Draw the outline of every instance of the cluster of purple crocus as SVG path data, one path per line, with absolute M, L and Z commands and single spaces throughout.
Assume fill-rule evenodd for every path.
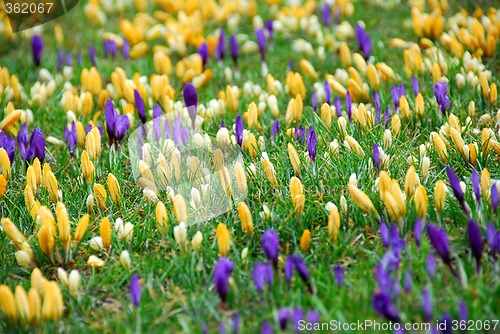
M 360 49 L 363 54 L 364 58 L 367 59 L 370 57 L 372 48 L 371 44 L 371 40 L 370 37 L 363 26 L 359 23 L 357 23 L 355 29 L 355 33 L 357 42 Z
M 445 114 L 451 103 L 449 96 L 447 92 L 447 83 L 443 82 L 437 82 L 434 87 L 434 92 L 436 100 L 439 106 L 442 113 Z
M 30 162 L 34 160 L 32 159 L 38 158 L 40 162 L 43 162 L 45 158 L 45 137 L 41 129 L 37 128 L 33 129 L 33 130 L 30 136 L 29 133 L 27 124 L 23 124 L 19 132 L 17 137 L 17 141 L 19 149 L 21 155 L 25 161 Z
M 281 330 L 285 331 L 289 322 L 293 322 L 292 323 L 297 331 L 301 330 L 300 329 L 300 322 L 304 321 L 312 325 L 316 324 L 320 322 L 321 318 L 320 314 L 316 310 L 311 310 L 306 314 L 302 309 L 298 308 L 283 307 L 278 310 L 278 322 Z
M 128 116 L 124 114 L 120 115 L 115 108 L 112 99 L 107 99 L 105 107 L 105 114 L 106 130 L 109 140 L 111 146 L 114 143 L 119 144 L 124 137 L 130 126 L 130 122 Z

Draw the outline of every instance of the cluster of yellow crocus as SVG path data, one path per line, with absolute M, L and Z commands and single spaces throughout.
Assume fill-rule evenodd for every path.
M 64 306 L 61 290 L 58 284 L 54 281 L 49 281 L 45 279 L 39 269 L 35 268 L 32 273 L 31 278 L 31 287 L 28 294 L 21 285 L 16 286 L 14 293 L 7 285 L 0 285 L 0 309 L 10 323 L 26 326 L 38 327 L 41 321 L 57 321 L 63 316 Z
M 378 178 L 377 187 L 379 192 L 380 198 L 384 204 L 391 219 L 396 222 L 402 222 L 402 220 L 406 214 L 406 199 L 405 195 L 401 190 L 399 185 L 396 179 L 392 179 L 388 173 L 384 171 L 381 171 Z M 408 183 L 407 188 L 409 193 L 413 193 L 418 179 L 415 176 L 415 170 L 410 167 L 409 173 L 413 173 L 414 176 L 408 177 Z
M 291 98 L 287 106 L 285 119 L 287 124 L 288 125 L 292 124 L 294 121 L 298 123 L 302 119 L 303 107 L 303 99 L 300 95 L 296 95 L 295 98 Z

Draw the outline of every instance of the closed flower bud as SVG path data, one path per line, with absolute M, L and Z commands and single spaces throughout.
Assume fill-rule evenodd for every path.
M 17 319 L 16 302 L 13 294 L 9 287 L 5 285 L 0 285 L 0 308 L 5 317 L 12 323 L 16 323 Z
M 435 186 L 434 192 L 435 200 L 435 207 L 439 214 L 440 213 L 444 210 L 444 209 L 446 198 L 447 187 L 443 181 L 442 180 L 438 180 Z
M 406 175 L 404 188 L 406 196 L 411 199 L 413 196 L 415 191 L 415 187 L 419 185 L 420 183 L 418 176 L 413 165 L 411 165 L 408 169 Z
M 203 236 L 201 232 L 202 231 L 197 231 L 193 237 L 192 242 L 191 241 L 193 249 L 198 250 L 200 250 L 202 241 L 203 241 Z
M 300 176 L 301 175 L 300 160 L 297 152 L 293 144 L 289 143 L 288 144 L 288 153 L 291 164 L 293 169 L 296 174 Z
M 356 139 L 349 135 L 346 135 L 345 138 L 349 147 L 361 158 L 363 158 L 365 154 L 364 150 L 362 148 L 359 143 Z
M 384 147 L 386 151 L 390 149 L 392 145 L 392 134 L 390 130 L 389 129 L 385 129 L 383 137 Z
M 103 267 L 104 265 L 104 261 L 98 257 L 94 255 L 91 255 L 88 260 L 87 262 L 87 266 L 91 268 L 99 269 Z
M 432 137 L 433 143 L 440 158 L 442 162 L 447 163 L 448 161 L 448 155 L 446 145 L 444 140 L 443 139 L 440 134 L 435 133 Z
M 176 194 L 173 201 L 174 214 L 178 223 L 185 222 L 187 222 L 188 219 L 187 214 L 186 203 L 184 197 L 180 194 Z
M 10 180 L 11 169 L 11 165 L 9 157 L 5 149 L 4 148 L 0 148 L 0 166 L 2 174 L 8 182 L 9 178 Z
M 163 232 L 166 231 L 167 227 L 168 220 L 168 216 L 165 205 L 161 200 L 157 204 L 155 211 L 156 222 L 157 222 L 159 229 L 163 231 Z
M 220 256 L 226 257 L 228 253 L 230 248 L 231 239 L 230 237 L 230 233 L 226 225 L 222 223 L 219 223 L 216 230 L 216 237 Z
M 44 174 L 44 181 L 46 186 L 49 193 L 50 198 L 52 202 L 56 203 L 60 200 L 60 196 L 59 192 L 58 183 L 55 176 L 50 170 L 48 173 Z
M 108 187 L 112 201 L 117 205 L 119 206 L 121 203 L 121 196 L 120 187 L 117 178 L 111 173 L 109 173 L 108 176 L 107 181 Z
M 239 190 L 241 194 L 246 194 L 247 192 L 247 180 L 244 167 L 242 165 L 239 161 L 236 161 L 234 165 L 234 171 L 237 185 Z
M 352 199 L 353 199 L 363 212 L 370 214 L 373 214 L 376 220 L 380 220 L 380 217 L 373 204 L 369 197 L 361 190 L 356 187 L 355 185 L 350 183 L 348 186 L 350 195 Z
M 428 202 L 427 195 L 425 189 L 422 185 L 418 185 L 416 189 L 415 194 L 414 200 L 417 213 L 420 218 L 424 218 L 427 212 L 428 206 Z
M 69 217 L 65 206 L 62 202 L 58 202 L 56 206 L 56 214 L 58 225 L 59 236 L 63 245 L 64 246 L 66 250 L 68 246 L 69 248 L 69 241 L 71 240 L 70 231 L 70 226 Z
M 93 190 L 94 196 L 101 211 L 105 211 L 107 207 L 106 204 L 107 194 L 106 190 L 103 185 L 99 184 L 100 183 L 95 183 L 93 187 Z
M 79 243 L 83 237 L 88 227 L 90 217 L 89 214 L 84 214 L 80 219 L 77 225 L 74 236 L 74 241 L 77 243 Z
M 63 303 L 62 294 L 60 289 L 58 285 L 55 281 L 49 281 L 47 284 L 46 292 L 45 292 L 43 301 L 42 310 L 42 318 L 45 320 L 51 320 L 58 321 L 62 316 L 64 307 Z
M 100 232 L 100 236 L 102 240 L 103 248 L 108 251 L 110 251 L 109 250 L 111 246 L 112 233 L 111 224 L 108 218 L 104 217 L 101 221 L 99 230 Z
M 30 255 L 30 254 L 25 251 L 21 250 L 16 252 L 16 258 L 17 262 L 20 266 L 27 267 L 34 265 L 34 260 Z
M 187 227 L 185 223 L 184 222 L 180 222 L 179 224 L 174 227 L 174 237 L 176 242 L 180 247 L 184 247 L 186 245 L 187 237 Z
M 41 304 L 40 295 L 37 291 L 37 290 L 32 287 L 29 292 L 28 295 L 29 315 L 28 319 L 30 323 L 33 327 L 37 327 L 40 321 L 41 317 Z
M 15 291 L 15 300 L 17 312 L 20 319 L 18 319 L 24 323 L 28 322 L 29 316 L 29 306 L 28 297 L 25 291 L 22 286 L 18 285 L 17 284 Z
M 418 93 L 418 94 L 415 101 L 415 112 L 420 116 L 424 116 L 425 109 L 424 104 L 424 100 L 422 95 L 420 94 L 422 93 Z
M 328 233 L 331 239 L 335 242 L 336 242 L 338 238 L 338 234 L 340 226 L 340 215 L 337 207 L 334 204 L 334 207 L 330 210 L 328 218 Z
M 243 202 L 239 202 L 238 205 L 238 213 L 242 226 L 242 231 L 246 232 L 248 235 L 252 236 L 253 234 L 254 227 L 251 213 L 247 205 Z
M 399 99 L 399 107 L 401 114 L 404 118 L 409 118 L 410 116 L 410 110 L 408 102 L 405 96 L 403 94 Z
M 300 240 L 300 247 L 303 252 L 307 252 L 310 246 L 310 231 L 309 229 L 305 229 L 303 233 Z
M 264 171 L 272 186 L 276 188 L 278 187 L 278 183 L 276 177 L 274 167 L 272 163 L 268 160 L 266 159 L 264 159 L 262 160 Z
M 81 275 L 78 270 L 74 269 L 69 275 L 68 282 L 68 287 L 70 292 L 74 297 L 78 293 L 81 283 Z
M 2 225 L 3 231 L 4 231 L 14 244 L 16 248 L 20 249 L 22 248 L 22 244 L 27 241 L 25 237 L 17 228 L 12 221 L 8 218 L 3 218 L 1 219 Z
M 332 117 L 332 113 L 330 107 L 327 103 L 323 103 L 320 110 L 320 115 L 321 119 L 325 124 L 328 127 L 326 128 L 331 128 Z
M 94 211 L 94 198 L 93 194 L 89 194 L 86 201 L 87 210 L 90 214 L 91 213 Z
M 480 180 L 482 196 L 488 201 L 490 200 L 490 195 L 491 181 L 490 174 L 487 168 L 484 168 L 481 173 Z
M 131 262 L 130 255 L 128 250 L 123 250 L 120 255 L 120 262 L 123 267 L 125 270 L 129 270 L 130 268 Z

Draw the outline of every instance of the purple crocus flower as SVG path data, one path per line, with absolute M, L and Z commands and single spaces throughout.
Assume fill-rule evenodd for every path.
M 385 127 L 387 128 L 388 127 L 391 115 L 389 109 L 389 107 L 386 107 L 384 114 Z
M 271 138 L 273 138 L 278 134 L 280 130 L 279 121 L 277 118 L 273 123 L 273 124 L 271 128 Z
M 224 128 L 225 127 L 225 123 L 224 119 L 222 120 L 221 121 L 219 128 Z
M 486 240 L 490 249 L 491 249 L 494 254 L 496 250 L 496 246 L 495 244 L 496 240 L 496 236 L 497 232 L 494 225 L 492 221 L 489 221 L 489 222 L 486 229 Z
M 257 28 L 259 29 L 255 29 L 255 35 L 261 56 L 262 61 L 265 62 L 266 60 L 265 54 L 266 40 L 264 30 L 261 28 Z
M 242 118 L 240 115 L 238 115 L 235 122 L 235 135 L 237 144 L 241 147 L 242 146 L 243 136 L 244 126 Z
M 162 113 L 161 108 L 158 104 L 155 104 L 153 108 L 153 128 L 154 136 L 156 141 L 159 142 L 161 138 L 161 117 Z
M 146 118 L 145 107 L 144 102 L 140 94 L 137 89 L 134 89 L 134 95 L 135 105 L 140 119 L 143 124 L 147 123 L 146 122 Z
M 271 41 L 273 40 L 274 36 L 274 27 L 273 25 L 274 21 L 272 20 L 267 20 L 264 22 L 264 26 L 267 31 L 268 31 L 269 39 Z
M 43 162 L 45 157 L 45 144 L 46 146 L 44 134 L 41 129 L 37 128 L 35 128 L 32 133 L 30 139 L 30 146 L 29 150 L 33 153 L 33 158 L 38 158 L 40 162 Z
M 240 317 L 239 313 L 235 313 L 233 316 L 233 332 L 234 334 L 238 334 L 239 333 L 240 325 Z
M 334 101 L 334 105 L 336 110 L 337 117 L 341 117 L 342 115 L 342 108 L 341 101 L 339 97 L 340 96 L 336 96 Z
M 179 128 L 180 138 L 184 146 L 187 146 L 189 141 L 189 130 L 187 127 L 183 126 L 182 126 Z
M 453 320 L 450 314 L 446 312 L 438 322 L 438 328 L 442 329 L 441 330 L 441 333 L 446 334 L 451 334 L 453 333 L 452 326 L 452 322 Z
M 499 197 L 497 185 L 498 184 L 494 183 L 493 184 L 491 188 L 491 192 L 490 197 L 493 210 L 493 211 L 496 217 L 498 213 L 499 200 Z
M 411 291 L 412 281 L 412 272 L 409 268 L 407 271 L 406 269 L 404 280 L 404 290 L 407 294 Z
M 400 96 L 399 91 L 399 87 L 398 85 L 394 85 L 391 89 L 391 95 L 395 111 L 397 111 L 399 107 L 399 102 Z
M 316 91 L 313 90 L 311 94 L 311 99 L 313 110 L 316 114 L 317 112 L 317 104 L 318 104 Z
M 111 145 L 114 140 L 116 118 L 118 117 L 118 113 L 114 107 L 112 100 L 109 97 L 105 105 L 105 112 L 106 132 L 107 132 L 110 143 Z
M 321 318 L 321 316 L 318 312 L 314 310 L 310 310 L 307 315 L 307 321 L 313 325 L 320 322 Z
M 219 334 L 226 334 L 226 332 L 225 325 L 223 321 L 222 320 L 219 324 Z
M 357 23 L 355 29 L 355 33 L 358 45 L 360 49 L 363 54 L 365 59 L 367 59 L 370 57 L 371 53 L 372 46 L 371 45 L 371 40 L 369 36 L 366 31 L 361 24 Z
M 81 67 L 82 63 L 82 58 L 83 56 L 81 51 L 79 51 L 77 55 L 77 63 L 78 67 Z
M 443 82 L 437 82 L 434 87 L 434 92 L 436 100 L 439 106 L 442 113 L 444 114 L 446 113 L 446 109 L 450 106 L 451 102 L 447 92 L 447 83 Z
M 412 78 L 412 82 L 411 83 L 413 92 L 415 96 L 416 97 L 419 93 L 419 83 L 418 79 L 416 75 L 415 74 Z
M 203 42 L 197 49 L 197 51 L 200 56 L 202 60 L 203 66 L 205 66 L 207 62 L 209 54 L 209 51 L 207 42 Z
M 192 129 L 196 128 L 195 127 L 195 123 L 197 112 L 198 99 L 198 95 L 196 89 L 192 83 L 188 82 L 185 86 L 183 91 L 184 101 L 192 122 Z
M 226 41 L 225 32 L 222 28 L 219 35 L 218 46 L 218 51 L 220 59 L 221 60 L 223 60 L 224 59 L 226 46 L 225 45 Z
M 460 181 L 459 179 L 450 166 L 446 166 L 446 171 L 450 184 L 451 187 L 455 196 L 461 205 L 464 212 L 468 217 L 469 215 L 469 211 L 466 204 L 465 199 L 465 197 L 460 185 Z
M 76 146 L 77 140 L 76 127 L 75 122 L 72 122 L 71 126 L 70 128 L 66 127 L 65 127 L 64 131 L 64 135 L 66 143 L 68 144 L 68 148 L 71 156 L 72 158 L 74 155 L 74 150 Z
M 432 309 L 433 311 L 432 297 L 428 289 L 425 288 L 422 292 L 422 305 L 424 316 L 424 318 L 426 322 L 430 322 L 432 318 Z
M 414 226 L 414 239 L 416 244 L 419 249 L 421 241 L 421 236 L 423 232 L 423 223 L 421 219 L 419 218 L 416 219 Z
M 352 100 L 351 95 L 349 91 L 347 91 L 346 96 L 346 107 L 349 121 L 352 123 Z
M 261 330 L 261 334 L 272 334 L 272 329 L 271 325 L 267 322 L 263 322 L 265 323 L 262 323 Z
M 239 54 L 238 49 L 238 43 L 235 35 L 231 33 L 230 38 L 230 50 L 231 56 L 235 65 L 237 64 L 237 59 Z
M 225 257 L 221 257 L 217 262 L 215 266 L 213 275 L 215 287 L 216 290 L 219 295 L 222 302 L 224 304 L 226 303 L 227 297 L 229 290 L 229 285 L 228 280 L 233 270 L 233 263 L 229 259 Z
M 125 60 L 128 60 L 130 57 L 130 46 L 129 44 L 125 39 L 122 44 L 122 48 L 121 49 L 122 55 Z
M 375 123 L 377 126 L 380 120 L 381 112 L 381 108 L 380 99 L 379 95 L 377 91 L 374 91 L 373 96 L 374 103 L 376 110 L 375 119 Z
M 378 174 L 380 166 L 380 151 L 378 146 L 375 142 L 372 147 L 372 153 L 373 161 L 377 174 Z
M 451 264 L 451 257 L 449 245 L 449 239 L 444 229 L 439 228 L 431 223 L 427 223 L 427 230 L 430 241 L 436 251 L 441 258 L 443 262 L 447 265 L 455 276 L 458 277 L 457 273 Z
M 304 282 L 309 283 L 310 279 L 310 275 L 306 265 L 302 257 L 298 254 L 293 254 L 295 255 L 292 255 L 293 262 L 296 270 L 299 275 Z
M 302 320 L 303 322 L 304 316 L 304 312 L 303 310 L 299 308 L 295 308 L 292 313 L 292 321 L 297 332 L 299 332 L 300 325 L 299 327 L 299 325 Z
M 278 235 L 274 229 L 267 229 L 264 233 L 261 239 L 261 244 L 264 252 L 266 256 L 273 264 L 276 270 L 278 261 L 279 244 L 279 240 Z
M 116 58 L 118 47 L 115 41 L 113 40 L 109 40 L 108 43 L 108 51 L 111 56 L 112 59 L 114 60 Z
M 396 322 L 400 323 L 400 317 L 398 311 L 392 303 L 390 295 L 386 292 L 385 292 L 379 290 L 374 293 L 372 303 L 373 308 L 376 314 L 390 321 Z
M 64 52 L 59 47 L 58 51 L 58 55 L 56 63 L 57 70 L 60 71 L 62 68 L 63 63 L 64 59 Z
M 34 35 L 31 39 L 31 44 L 32 58 L 34 63 L 36 67 L 39 67 L 41 63 L 42 53 L 43 55 L 44 42 L 41 36 L 37 34 L 38 35 Z
M 4 130 L 0 130 L 0 146 L 2 149 L 3 147 L 6 152 L 9 158 L 11 164 L 13 163 L 15 156 L 16 141 L 15 137 L 7 136 Z M 28 144 L 28 129 L 26 124 L 24 124 L 20 132 L 19 130 L 18 137 L 17 136 L 19 142 L 19 136 L 20 136 L 23 129 L 25 129 L 24 147 L 26 151 Z M 19 144 L 21 154 L 24 158 L 23 151 L 21 151 L 21 144 Z M 32 160 L 30 159 L 24 159 L 27 160 Z
M 471 179 L 471 180 L 474 192 L 474 193 L 478 207 L 480 207 L 481 201 L 481 189 L 479 176 L 475 168 L 474 167 L 472 172 Z
M 271 286 L 273 282 L 273 270 L 271 265 L 267 263 L 263 263 L 261 262 L 256 265 L 253 270 L 253 279 L 256 289 L 259 293 L 262 293 L 265 285 Z
M 289 285 L 293 276 L 295 269 L 295 267 L 293 259 L 290 255 L 285 261 L 284 266 L 285 279 L 288 285 Z
M 141 285 L 138 277 L 134 274 L 133 273 L 130 283 L 129 288 L 133 305 L 135 306 L 133 307 L 138 307 L 140 304 L 141 297 L 142 291 Z
M 66 66 L 71 67 L 72 67 L 72 56 L 70 51 L 66 52 L 65 60 Z
M 292 315 L 292 311 L 291 309 L 287 307 L 283 307 L 278 310 L 278 320 L 281 330 L 285 330 L 287 326 L 287 324 Z
M 325 102 L 329 105 L 331 105 L 332 99 L 332 90 L 330 86 L 328 81 L 326 80 L 325 79 L 324 86 L 325 98 Z M 340 98 L 339 101 L 340 103 Z
M 316 156 L 317 140 L 315 132 L 312 126 L 309 128 L 313 130 L 309 133 L 307 144 L 308 148 L 308 152 L 309 156 L 314 164 L 315 164 Z
M 118 143 L 120 143 L 124 137 L 126 133 L 130 127 L 130 121 L 127 115 L 122 114 L 117 117 L 115 123 L 115 138 Z
M 331 9 L 329 4 L 325 2 L 322 7 L 321 15 L 322 19 L 322 22 L 325 27 L 330 27 L 332 19 L 332 14 Z
M 380 225 L 380 232 L 381 240 L 385 248 L 388 248 L 389 246 L 389 231 L 387 226 L 385 222 L 381 220 Z
M 474 219 L 470 219 L 468 223 L 468 229 L 467 227 L 469 244 L 472 252 L 476 260 L 476 267 L 478 274 L 481 268 L 481 259 L 483 251 L 483 240 L 480 226 L 478 224 Z
M 94 46 L 92 45 L 90 45 L 88 50 L 90 61 L 92 65 L 92 66 L 96 66 L 96 50 Z
M 460 324 L 462 322 L 467 323 L 468 319 L 468 311 L 466 303 L 462 300 L 459 304 L 459 309 L 458 316 Z M 461 331 L 464 332 L 466 331 Z
M 335 281 L 338 286 L 340 286 L 343 284 L 344 280 L 344 270 L 341 265 L 336 265 L 333 270 L 334 272 L 335 277 Z
M 426 269 L 428 274 L 431 279 L 435 279 L 434 278 L 436 274 L 436 260 L 433 254 L 433 253 L 430 252 L 427 257 L 426 260 Z
M 170 139 L 171 135 L 171 129 L 170 124 L 166 118 L 165 117 L 164 133 L 165 139 Z

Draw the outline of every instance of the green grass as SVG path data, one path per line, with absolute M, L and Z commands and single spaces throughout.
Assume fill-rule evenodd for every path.
M 62 285 L 65 307 L 64 317 L 59 323 L 43 323 L 39 332 L 145 332 L 200 332 L 201 324 L 206 321 L 210 332 L 217 332 L 221 320 L 229 333 L 233 313 L 240 313 L 243 334 L 259 332 L 262 322 L 267 321 L 278 331 L 277 312 L 281 306 L 317 310 L 325 323 L 333 319 L 348 322 L 367 319 L 383 321 L 373 312 L 371 300 L 376 287 L 375 269 L 385 252 L 379 236 L 377 221 L 361 212 L 349 196 L 347 186 L 350 173 L 357 173 L 360 188 L 368 194 L 385 221 L 390 220 L 376 190 L 374 169 L 368 168 L 373 142 L 382 146 L 383 124 L 366 131 L 357 124 L 348 127 L 348 133 L 358 140 L 367 155 L 363 159 L 342 147 L 339 160 L 330 156 L 329 142 L 340 138 L 335 118 L 331 129 L 326 128 L 312 110 L 310 96 L 313 80 L 303 77 L 309 94 L 305 97 L 302 125 L 315 127 L 318 138 L 316 174 L 302 156 L 308 147 L 285 136 L 284 112 L 290 96 L 283 94 L 279 97 L 281 133 L 274 142 L 268 139 L 273 118 L 268 111 L 259 118 L 266 141 L 266 150 L 276 170 L 279 188 L 274 190 L 264 173 L 260 160 L 244 154 L 246 166 L 253 162 L 257 167 L 256 176 L 248 175 L 248 202 L 256 229 L 252 238 L 242 232 L 236 208 L 208 222 L 188 227 L 188 240 L 200 229 L 204 238 L 201 250 L 179 249 L 173 236 L 174 216 L 171 203 L 167 205 L 170 219 L 168 231 L 163 235 L 156 229 L 155 206 L 145 199 L 131 172 L 128 150 L 124 146 L 111 160 L 107 139 L 103 138 L 104 151 L 96 167 L 96 182 L 106 185 L 107 173 L 113 173 L 119 181 L 123 198 L 122 207 L 114 206 L 108 197 L 108 211 L 93 213 L 84 242 L 99 234 L 99 221 L 105 216 L 132 222 L 135 226 L 132 242 L 122 244 L 114 234 L 110 254 L 97 254 L 83 243 L 66 269 L 79 269 L 83 277 L 81 297 L 76 299 Z M 411 231 L 417 215 L 409 203 L 404 226 L 406 245 L 398 273 L 402 286 L 405 270 L 412 269 L 413 285 L 410 293 L 402 293 L 396 304 L 404 322 L 422 323 L 421 292 L 425 286 L 432 290 L 435 320 L 448 311 L 457 319 L 459 301 L 466 300 L 470 320 L 498 319 L 500 315 L 500 292 L 498 264 L 493 262 L 491 255 L 484 255 L 482 273 L 477 277 L 467 242 L 466 219 L 450 191 L 440 222 L 450 236 L 456 266 L 462 266 L 468 286 L 463 286 L 439 260 L 437 277 L 431 281 L 426 273 L 425 260 L 432 247 L 424 236 L 421 249 L 416 248 Z M 401 5 L 389 10 L 359 0 L 354 16 L 346 19 L 354 26 L 357 20 L 364 20 L 373 43 L 373 54 L 376 61 L 384 61 L 400 74 L 410 105 L 414 103 L 409 79 L 404 76 L 402 51 L 388 48 L 390 38 L 398 37 L 417 42 L 417 37 L 401 23 L 410 17 L 409 6 Z M 430 141 L 430 132 L 438 130 L 445 121 L 435 105 L 431 74 L 427 72 L 419 78 L 426 109 L 425 119 L 402 120 L 401 132 L 387 152 L 391 157 L 387 172 L 403 186 L 409 155 L 419 157 L 419 145 Z M 148 76 L 154 73 L 151 50 L 145 58 L 126 63 L 120 56 L 115 62 L 102 58 L 99 28 L 84 16 L 82 1 L 77 8 L 57 21 L 64 28 L 65 38 L 63 49 L 72 51 L 74 65 L 78 49 L 84 52 L 83 67 L 90 67 L 86 50 L 91 42 L 99 51 L 98 68 L 106 84 L 116 66 L 123 66 L 130 78 L 136 71 Z M 302 253 L 310 271 L 314 293 L 310 294 L 297 276 L 288 288 L 281 269 L 272 287 L 262 295 L 256 292 L 252 280 L 253 265 L 266 259 L 260 246 L 260 237 L 268 227 L 277 230 L 280 237 L 280 255 L 283 260 L 291 253 Z M 54 158 L 52 165 L 74 228 L 79 218 L 87 212 L 86 200 L 92 189 L 81 176 L 79 148 L 73 160 L 65 149 L 48 144 L 47 150 Z M 17 152 L 13 176 L 0 203 L 1 217 L 9 217 L 26 236 L 31 236 L 37 227 L 25 207 L 23 194 L 26 166 Z M 213 283 L 213 267 L 219 256 L 214 230 L 221 221 L 228 225 L 232 240 L 228 257 L 235 263 L 227 309 L 221 308 Z M 18 76 L 27 94 L 37 78 L 31 59 L 28 40 L 18 36 L 13 43 L 0 38 L 0 64 Z M 15 103 L 16 108 L 31 108 L 35 116 L 33 127 L 40 127 L 45 134 L 63 138 L 65 113 L 59 103 L 63 86 L 42 106 Z M 4 233 L 0 233 L 0 282 L 13 288 L 19 283 L 29 290 L 31 268 L 22 268 L 16 262 L 15 249 Z M 288 142 L 294 142 L 302 162 L 306 203 L 303 215 L 290 215 L 293 209 L 288 187 L 290 177 L 294 174 L 286 152 Z M 476 101 L 477 113 L 472 124 L 476 128 L 478 116 L 487 112 L 496 118 L 496 109 L 468 86 L 460 91 L 450 83 L 451 111 L 465 124 L 468 102 Z M 292 60 L 294 71 L 300 71 L 298 64 L 303 55 L 288 51 L 293 38 L 277 34 L 273 52 L 268 54 L 270 73 L 284 84 L 288 59 Z M 426 187 L 429 199 L 428 221 L 438 222 L 433 205 L 433 186 L 438 179 L 446 180 L 445 167 L 432 147 L 427 153 L 432 163 Z M 342 216 L 338 243 L 332 243 L 328 237 L 326 204 L 329 200 L 340 207 L 340 195 L 347 198 L 348 212 Z M 265 81 L 260 74 L 260 57 L 256 54 L 240 57 L 242 78 L 232 83 L 241 87 L 248 80 L 265 87 Z M 467 201 L 475 213 L 470 181 L 471 167 L 466 165 L 455 147 L 451 147 L 449 163 L 467 185 Z M 44 24 L 45 47 L 42 65 L 55 74 L 57 47 L 52 33 L 55 22 Z M 207 86 L 199 90 L 200 102 L 206 103 L 226 87 L 222 73 L 218 74 L 216 61 L 211 59 L 209 65 L 214 71 L 214 77 Z M 343 67 L 338 56 L 327 51 L 327 60 L 309 59 L 321 76 Z M 42 254 L 35 235 L 30 243 L 35 250 L 38 265 L 48 279 L 57 279 L 57 268 Z M 132 272 L 142 279 L 143 294 L 140 309 L 132 308 L 128 287 Z M 492 152 L 489 157 L 479 157 L 479 169 L 488 168 L 493 180 L 500 177 L 498 157 Z M 86 261 L 94 253 L 107 261 L 102 271 L 86 268 Z M 298 248 L 303 229 L 311 229 L 311 247 L 305 254 Z M 333 268 L 336 264 L 342 264 L 345 270 L 345 286 L 335 285 Z M 129 271 L 123 269 L 119 261 L 120 251 L 130 250 L 133 265 Z M 382 106 L 392 106 L 389 83 L 383 83 L 380 92 Z M 482 227 L 484 232 L 487 220 L 496 220 L 488 203 L 483 199 Z M 104 31 L 118 32 L 119 15 L 109 15 Z M 25 327 L 12 328 L 0 313 L 1 332 L 25 332 Z M 244 17 L 238 31 L 253 36 L 251 22 Z M 55 210 L 43 188 L 35 195 L 39 201 Z M 243 95 L 239 102 L 239 114 L 243 113 L 253 98 Z M 173 75 L 170 82 L 177 91 L 177 99 L 181 99 L 182 83 Z M 262 219 L 258 214 L 266 203 L 273 214 L 270 220 Z M 215 133 L 222 119 L 203 125 L 208 132 Z M 71 84 L 79 86 L 81 68 L 75 67 Z M 469 131 L 463 135 L 466 142 L 480 141 L 480 137 Z M 489 68 L 498 68 L 498 51 L 495 58 L 484 60 Z M 450 65 L 448 76 L 452 82 L 459 68 Z M 265 19 L 269 18 L 264 4 L 259 4 L 259 13 Z M 235 116 L 228 112 L 225 118 L 227 127 L 233 124 Z M 241 251 L 248 246 L 247 262 L 242 262 Z M 205 32 L 213 32 L 218 26 L 209 22 Z M 0 116 L 8 102 L 0 98 Z M 351 49 L 356 50 L 356 40 L 348 40 Z M 133 9 L 128 9 L 123 17 L 133 17 Z M 78 116 L 84 125 L 91 118 Z M 226 58 L 224 64 L 230 67 L 231 61 Z M 458 3 L 451 3 L 453 9 L 459 8 Z M 173 65 L 180 58 L 173 55 Z M 471 9 L 469 1 L 464 7 Z

